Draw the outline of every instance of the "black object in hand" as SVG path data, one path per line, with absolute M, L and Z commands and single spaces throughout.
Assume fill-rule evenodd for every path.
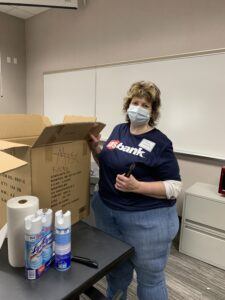
M 132 163 L 129 168 L 129 169 L 125 174 L 126 177 L 130 177 L 131 174 L 135 167 L 135 163 Z
M 72 256 L 71 258 L 71 262 L 72 261 L 88 266 L 92 268 L 98 268 L 98 262 L 94 260 L 91 260 L 91 259 L 79 256 Z

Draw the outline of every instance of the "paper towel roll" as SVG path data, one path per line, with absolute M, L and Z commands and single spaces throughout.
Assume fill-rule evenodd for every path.
M 1 230 L 0 228 L 0 250 L 1 248 L 3 243 L 7 235 L 7 224 L 5 224 Z
M 25 227 L 24 218 L 29 215 L 34 214 L 39 208 L 39 198 L 32 196 L 22 196 L 16 197 L 11 199 L 7 201 L 7 211 L 8 233 L 8 257 L 10 265 L 14 267 L 22 267 L 25 265 L 24 260 L 24 256 L 25 234 Z

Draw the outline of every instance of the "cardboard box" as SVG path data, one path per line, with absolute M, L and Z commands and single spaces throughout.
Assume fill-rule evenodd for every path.
M 83 122 L 75 123 L 77 120 L 75 116 L 65 117 L 65 122 L 69 122 L 56 125 L 52 125 L 47 117 L 36 115 L 0 115 L 0 204 L 0 229 L 6 222 L 6 204 L 7 200 L 15 196 L 28 195 L 34 195 L 38 197 L 40 201 L 40 208 L 50 207 L 55 211 L 60 209 L 72 211 L 72 224 L 89 215 L 89 189 L 90 167 L 90 151 L 87 142 L 90 133 L 97 136 L 104 127 L 104 124 L 95 122 Z

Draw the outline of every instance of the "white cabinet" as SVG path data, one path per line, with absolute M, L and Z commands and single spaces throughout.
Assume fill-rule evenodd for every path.
M 213 185 L 201 183 L 196 183 L 187 190 L 185 194 L 185 198 L 183 206 L 182 224 L 179 251 L 183 253 L 196 258 L 223 269 L 225 269 L 225 199 L 222 195 L 218 194 L 218 187 Z

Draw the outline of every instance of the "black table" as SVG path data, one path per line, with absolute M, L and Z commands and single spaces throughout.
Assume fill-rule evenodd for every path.
M 96 294 L 98 299 L 104 299 L 91 287 L 114 267 L 129 258 L 134 253 L 134 249 L 127 244 L 114 238 L 95 228 L 83 222 L 80 222 L 72 226 L 72 251 L 73 255 L 82 256 L 97 260 L 99 264 L 99 268 L 95 269 L 73 262 L 71 268 L 63 273 L 51 268 L 39 279 L 31 281 L 25 279 L 24 274 L 24 268 L 14 268 L 9 265 L 7 254 L 7 243 L 6 240 L 0 252 L 0 300 L 47 300 L 70 299 L 79 299 L 79 295 L 85 292 L 89 296 L 91 295 L 92 299 L 96 299 Z

